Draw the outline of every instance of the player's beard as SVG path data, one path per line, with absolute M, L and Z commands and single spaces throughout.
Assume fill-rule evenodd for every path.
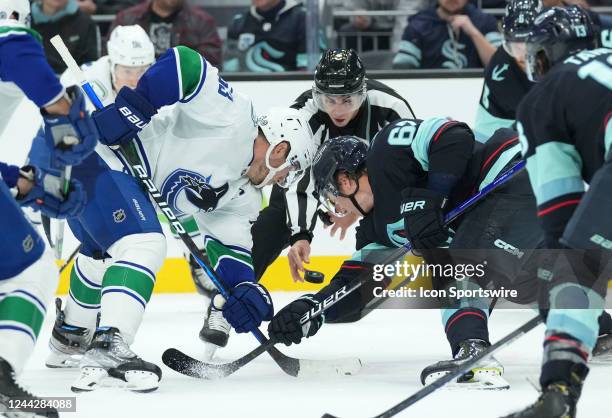
M 264 180 L 268 174 L 269 170 L 264 163 L 260 163 L 259 165 L 253 168 L 252 173 L 250 169 L 246 174 L 250 181 L 254 185 L 260 185 Z

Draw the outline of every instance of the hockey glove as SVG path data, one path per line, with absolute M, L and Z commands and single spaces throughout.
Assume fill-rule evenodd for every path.
M 316 334 L 323 323 L 323 317 L 319 316 L 302 325 L 300 323 L 300 319 L 309 311 L 314 307 L 317 306 L 317 302 L 312 295 L 305 295 L 292 302 L 279 311 L 272 319 L 268 326 L 269 337 L 275 341 L 282 343 L 288 346 L 292 344 L 299 344 L 302 338 L 307 338 Z
M 93 113 L 92 117 L 99 132 L 101 142 L 109 146 L 119 146 L 127 143 L 147 125 L 152 117 L 156 114 L 156 110 L 148 100 L 133 90 L 127 87 L 123 87 L 119 92 L 115 100 L 115 103 Z
M 51 156 L 54 166 L 78 165 L 90 154 L 92 153 L 97 143 L 98 138 L 98 134 L 93 122 L 89 114 L 85 108 L 85 98 L 78 88 L 74 87 L 67 90 L 72 102 L 68 115 L 50 115 L 45 110 L 41 110 L 44 123 L 44 132 L 39 130 L 39 135 L 44 135 L 46 145 L 51 151 Z
M 449 236 L 448 229 L 444 223 L 444 217 L 443 208 L 445 201 L 442 195 L 426 189 L 412 188 L 407 188 L 402 191 L 402 197 L 401 214 L 404 219 L 404 225 L 406 236 L 414 249 L 430 249 L 438 247 L 447 241 Z
M 64 197 L 61 191 L 63 187 L 59 173 L 45 170 L 31 166 L 25 166 L 20 171 L 20 175 L 34 183 L 30 191 L 24 195 L 18 194 L 16 198 L 18 202 L 21 206 L 27 206 L 40 211 L 44 214 L 50 217 L 60 219 L 69 218 L 79 215 L 83 209 L 86 203 L 86 194 L 80 182 L 76 180 L 71 180 L 68 195 Z
M 223 298 L 218 296 L 213 301 L 215 308 L 222 309 L 224 317 L 238 333 L 250 332 L 259 326 L 263 320 L 267 321 L 271 319 L 274 312 L 272 300 L 270 295 L 266 288 L 257 283 L 247 282 L 243 282 L 236 285 L 231 291 L 227 301 L 223 304 Z

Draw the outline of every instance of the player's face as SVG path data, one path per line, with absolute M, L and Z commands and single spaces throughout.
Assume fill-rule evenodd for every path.
M 138 82 L 141 77 L 144 73 L 150 66 L 125 66 L 117 64 L 114 69 L 115 79 L 114 77 L 116 91 L 119 91 L 122 87 L 126 86 L 132 88 L 136 88 Z
M 362 197 L 363 191 L 358 189 L 358 181 L 350 177 L 344 173 L 339 173 L 336 177 L 336 182 L 339 194 L 339 195 L 335 197 L 334 206 L 335 212 L 339 215 L 343 216 L 350 214 L 361 216 L 361 212 L 356 208 L 352 200 L 348 196 L 355 194 L 354 198 L 361 206 L 362 202 Z
M 523 42 L 517 42 L 507 41 L 509 42 L 504 41 L 503 45 L 506 52 L 514 58 L 518 66 L 524 71 L 526 71 L 526 44 Z

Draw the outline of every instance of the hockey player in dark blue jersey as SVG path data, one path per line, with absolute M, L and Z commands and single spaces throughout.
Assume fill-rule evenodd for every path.
M 503 127 L 510 128 L 515 123 L 517 107 L 521 100 L 531 87 L 532 83 L 527 78 L 525 71 L 524 42 L 527 35 L 535 18 L 542 8 L 541 0 L 512 0 L 507 3 L 505 15 L 502 19 L 502 30 L 503 48 L 498 48 L 485 69 L 483 90 L 481 94 L 474 127 L 476 139 L 481 142 L 485 141 L 498 129 Z
M 555 257 L 539 268 L 548 280 L 546 331 L 540 381 L 542 393 L 536 402 L 522 411 L 507 416 L 511 418 L 572 418 L 576 416 L 576 407 L 588 370 L 587 363 L 597 339 L 597 319 L 603 308 L 609 275 L 604 267 L 609 263 L 612 226 L 608 215 L 611 209 L 612 167 L 610 147 L 612 139 L 612 49 L 597 48 L 597 34 L 590 16 L 580 7 L 550 9 L 539 15 L 527 40 L 527 76 L 537 82 L 519 106 L 517 126 L 530 180 L 537 200 L 537 213 L 544 231 L 546 247 Z
M 463 263 L 477 264 L 483 258 L 481 253 L 451 252 L 436 247 L 444 246 L 449 237 L 449 231 L 441 222 L 443 211 L 453 208 L 477 190 L 492 182 L 496 176 L 520 158 L 517 132 L 502 128 L 484 145 L 476 142 L 470 129 L 463 123 L 442 118 L 433 118 L 425 120 L 403 119 L 390 124 L 378 133 L 370 147 L 356 137 L 342 137 L 328 140 L 318 151 L 313 168 L 317 192 L 323 204 L 337 215 L 354 213 L 363 216 L 356 232 L 357 252 L 345 262 L 330 284 L 315 295 L 305 296 L 293 302 L 276 314 L 269 326 L 270 337 L 287 344 L 299 342 L 302 337 L 314 335 L 321 323 L 315 321 L 304 333 L 299 324 L 300 316 L 314 305 L 312 300 L 321 301 L 363 274 L 372 274 L 374 266 L 384 249 L 400 247 L 409 240 L 423 255 L 427 263 L 440 265 Z M 501 189 L 496 191 L 453 226 L 456 231 L 450 249 L 486 249 L 489 266 L 511 266 L 488 271 L 488 278 L 498 284 L 518 288 L 523 299 L 535 299 L 534 292 L 524 287 L 522 271 L 527 263 L 517 263 L 513 255 L 496 248 L 498 239 L 522 249 L 537 248 L 542 236 L 532 209 L 535 202 L 524 172 Z M 481 298 L 443 304 L 442 318 L 454 360 L 439 362 L 426 368 L 420 376 L 424 384 L 451 370 L 463 361 L 489 347 L 488 327 L 489 302 Z M 502 377 L 503 367 L 493 359 L 474 371 L 472 377 L 460 380 L 461 387 L 505 388 L 509 386 Z M 326 311 L 325 321 L 332 321 L 338 316 L 362 310 L 373 297 L 369 282 L 359 294 L 352 295 Z M 434 277 L 431 282 L 436 289 L 445 289 L 456 284 L 455 278 Z M 520 213 L 529 215 L 519 229 L 511 220 Z M 424 210 L 402 212 L 401 208 L 420 206 L 414 202 L 425 202 Z M 469 285 L 482 288 L 481 283 L 475 282 Z
M 0 163 L 1 180 L 0 185 L 0 236 L 2 256 L 0 263 L 0 411 L 4 409 L 10 399 L 35 399 L 32 395 L 19 386 L 14 377 L 22 370 L 33 349 L 43 321 L 47 304 L 57 288 L 58 277 L 52 256 L 45 249 L 43 241 L 24 216 L 18 204 L 32 206 L 53 217 L 66 218 L 78 214 L 86 200 L 79 182 L 70 181 L 67 193 L 59 173 L 30 166 L 20 168 Z M 66 164 L 76 164 L 88 155 L 97 141 L 97 134 L 90 119 L 84 112 L 77 95 L 72 103 L 45 59 L 39 35 L 29 28 L 30 7 L 28 0 L 0 0 L 0 129 L 0 133 L 5 129 L 18 104 L 24 96 L 33 101 L 41 110 L 45 124 L 45 141 L 55 159 Z M 39 411 L 42 416 L 57 416 L 56 410 Z M 24 411 L 11 410 L 16 413 Z

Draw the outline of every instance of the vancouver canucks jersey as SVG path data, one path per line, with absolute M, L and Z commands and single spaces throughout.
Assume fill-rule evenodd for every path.
M 53 103 L 61 97 L 64 91 L 53 71 L 47 62 L 42 48 L 40 34 L 11 19 L 0 20 L 0 104 L 0 136 L 5 129 L 20 101 L 26 96 L 39 107 L 43 107 Z
M 256 119 L 251 101 L 233 90 L 231 86 L 219 76 L 217 69 L 211 65 L 197 52 L 186 47 L 180 46 L 168 50 L 140 79 L 136 91 L 150 102 L 156 109 L 177 103 L 173 107 L 157 114 L 140 133 L 136 141 L 137 151 L 152 179 L 177 215 L 189 215 L 200 211 L 209 212 L 223 206 L 240 192 L 240 188 L 249 182 L 245 174 L 253 157 L 253 144 L 258 132 Z
M 612 142 L 612 49 L 600 48 L 593 50 L 585 50 L 571 56 L 551 69 L 541 81 L 536 84 L 521 103 L 518 112 L 518 128 L 530 178 L 538 206 L 538 214 L 542 221 L 549 242 L 557 242 L 585 190 L 584 182 L 589 183 L 595 173 L 602 165 Z

